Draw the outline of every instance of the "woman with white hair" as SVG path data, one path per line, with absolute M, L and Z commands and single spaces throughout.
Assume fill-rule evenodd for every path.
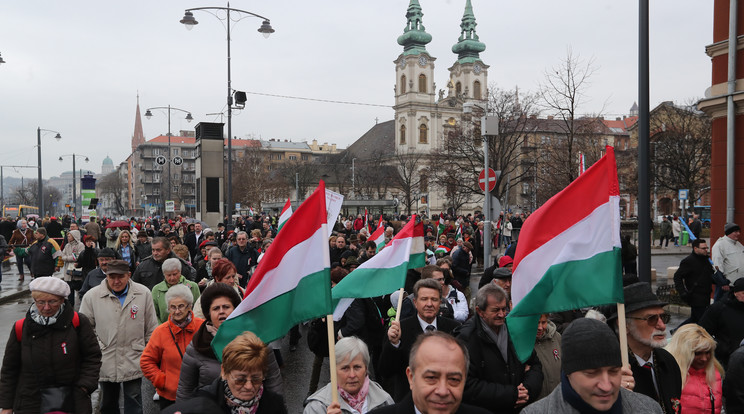
M 183 354 L 196 332 L 201 326 L 204 320 L 193 315 L 192 309 L 194 301 L 193 293 L 187 285 L 178 284 L 169 288 L 165 294 L 165 299 L 168 309 L 168 319 L 154 330 L 152 335 L 142 354 L 140 365 L 146 378 L 152 382 L 160 396 L 159 403 L 161 409 L 174 404 L 180 376 Z
M 163 263 L 161 267 L 164 276 L 164 280 L 156 285 L 152 289 L 152 295 L 159 323 L 164 323 L 169 318 L 169 310 L 166 298 L 166 293 L 173 287 L 177 285 L 183 285 L 189 288 L 192 293 L 192 304 L 196 298 L 200 296 L 200 290 L 198 286 L 195 282 L 188 280 L 181 274 L 182 268 L 181 261 L 177 258 L 168 258 Z
M 338 382 L 339 402 L 332 403 L 330 383 L 307 398 L 303 414 L 365 414 L 377 408 L 394 404 L 393 400 L 389 394 L 383 390 L 379 384 L 369 379 L 368 370 L 370 358 L 367 346 L 361 339 L 353 336 L 343 338 L 336 343 L 335 348 L 336 367 Z

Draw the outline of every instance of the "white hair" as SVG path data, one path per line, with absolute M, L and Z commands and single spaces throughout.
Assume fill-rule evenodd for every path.
M 361 354 L 364 363 L 366 367 L 369 367 L 370 358 L 367 345 L 360 339 L 354 336 L 349 337 L 345 337 L 336 342 L 335 349 L 335 353 L 336 363 L 339 364 L 348 359 L 349 362 Z
M 180 272 L 182 268 L 180 259 L 176 258 L 169 258 L 164 261 L 161 267 L 163 274 L 168 273 L 172 271 L 177 270 Z
M 188 286 L 181 284 L 176 284 L 168 289 L 165 295 L 166 304 L 170 304 L 171 300 L 178 298 L 182 299 L 187 302 L 190 306 L 193 305 L 194 299 L 193 294 Z

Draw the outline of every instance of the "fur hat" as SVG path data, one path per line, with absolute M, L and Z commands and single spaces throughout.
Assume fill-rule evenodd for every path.
M 617 337 L 609 326 L 596 319 L 580 318 L 573 321 L 566 329 L 561 337 L 561 346 L 563 355 L 561 365 L 562 371 L 567 375 L 577 371 L 605 367 L 618 367 L 622 365 L 619 341 Z
M 39 292 L 43 292 L 62 297 L 66 299 L 70 293 L 70 288 L 68 284 L 59 278 L 51 276 L 45 277 L 38 277 L 31 281 L 28 288 L 33 292 L 37 291 Z

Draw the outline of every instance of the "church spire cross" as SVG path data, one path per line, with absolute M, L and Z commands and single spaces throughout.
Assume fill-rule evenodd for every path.
M 461 30 L 461 34 L 456 44 L 452 47 L 452 51 L 458 55 L 458 62 L 463 63 L 471 63 L 480 60 L 479 53 L 485 51 L 486 47 L 484 43 L 480 42 L 476 30 L 476 21 L 472 7 L 471 0 L 466 0 L 465 10 L 460 24 Z
M 426 32 L 422 21 L 423 13 L 418 0 L 410 0 L 406 15 L 407 21 L 406 26 L 402 35 L 398 37 L 397 41 L 399 45 L 404 46 L 404 55 L 427 53 L 425 46 L 432 40 L 432 36 Z

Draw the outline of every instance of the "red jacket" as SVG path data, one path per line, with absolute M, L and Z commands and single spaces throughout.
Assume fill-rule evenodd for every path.
M 705 370 L 696 370 L 691 367 L 688 372 L 686 383 L 683 387 L 680 400 L 681 405 L 685 414 L 711 414 L 711 400 L 710 395 L 712 390 L 714 400 L 716 414 L 721 413 L 722 401 L 722 386 L 721 377 L 718 371 L 715 372 L 716 378 L 715 386 L 711 390 L 706 381 Z
M 176 326 L 169 317 L 167 321 L 160 325 L 154 330 L 150 339 L 141 356 L 140 365 L 146 378 L 152 382 L 160 396 L 175 402 L 182 361 L 182 355 L 191 341 L 193 336 L 205 320 L 192 315 L 192 321 L 183 329 Z

